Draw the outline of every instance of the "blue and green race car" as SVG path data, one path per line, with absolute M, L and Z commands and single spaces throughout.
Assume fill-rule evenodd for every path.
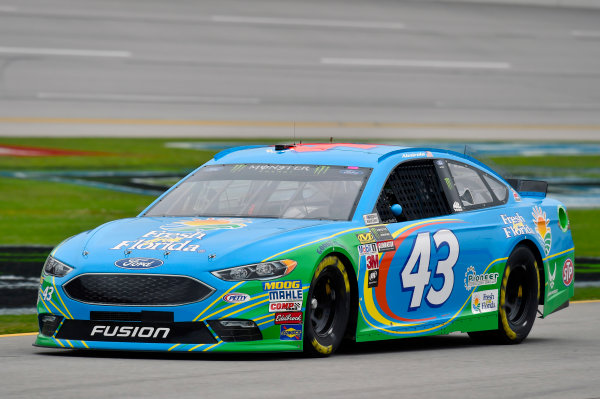
M 335 143 L 239 147 L 222 151 L 163 194 L 137 217 L 114 221 L 65 240 L 53 250 L 44 265 L 37 304 L 40 330 L 34 345 L 57 348 L 199 352 L 303 351 L 316 356 L 332 354 L 344 340 L 365 341 L 465 332 L 479 342 L 514 344 L 528 336 L 538 312 L 542 318 L 567 306 L 574 293 L 574 248 L 566 209 L 560 202 L 546 197 L 546 184 L 538 181 L 508 181 L 477 160 L 451 151 L 369 144 L 339 144 Z

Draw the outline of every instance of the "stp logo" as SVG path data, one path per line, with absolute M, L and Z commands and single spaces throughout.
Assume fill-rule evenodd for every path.
M 574 275 L 574 266 L 572 260 L 569 258 L 567 258 L 563 266 L 563 282 L 565 286 L 570 286 L 573 281 Z

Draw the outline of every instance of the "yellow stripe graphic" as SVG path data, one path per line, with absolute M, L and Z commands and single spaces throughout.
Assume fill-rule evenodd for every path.
M 217 298 L 208 306 L 197 316 L 193 320 L 193 321 L 197 321 L 200 317 L 220 300 L 222 299 L 222 296 L 221 296 Z M 238 283 L 233 286 L 223 294 L 223 296 L 229 293 L 233 290 L 239 286 L 244 283 L 243 281 Z
M 54 287 L 55 292 L 67 313 L 70 315 L 71 319 L 75 318 L 71 315 L 71 314 L 69 310 L 66 305 L 65 305 L 55 284 L 55 278 L 53 275 L 52 279 L 52 283 Z

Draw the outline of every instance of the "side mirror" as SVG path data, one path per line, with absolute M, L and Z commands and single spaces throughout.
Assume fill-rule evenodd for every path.
M 403 210 L 402 206 L 399 204 L 393 204 L 390 209 L 395 217 L 397 217 L 401 215 Z

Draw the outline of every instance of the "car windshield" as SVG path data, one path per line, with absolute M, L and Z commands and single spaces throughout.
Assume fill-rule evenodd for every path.
M 173 190 L 146 212 L 144 216 L 217 216 L 307 219 L 350 220 L 364 184 L 372 169 L 347 166 L 293 165 L 255 164 L 236 164 L 234 165 L 211 165 L 203 167 Z

